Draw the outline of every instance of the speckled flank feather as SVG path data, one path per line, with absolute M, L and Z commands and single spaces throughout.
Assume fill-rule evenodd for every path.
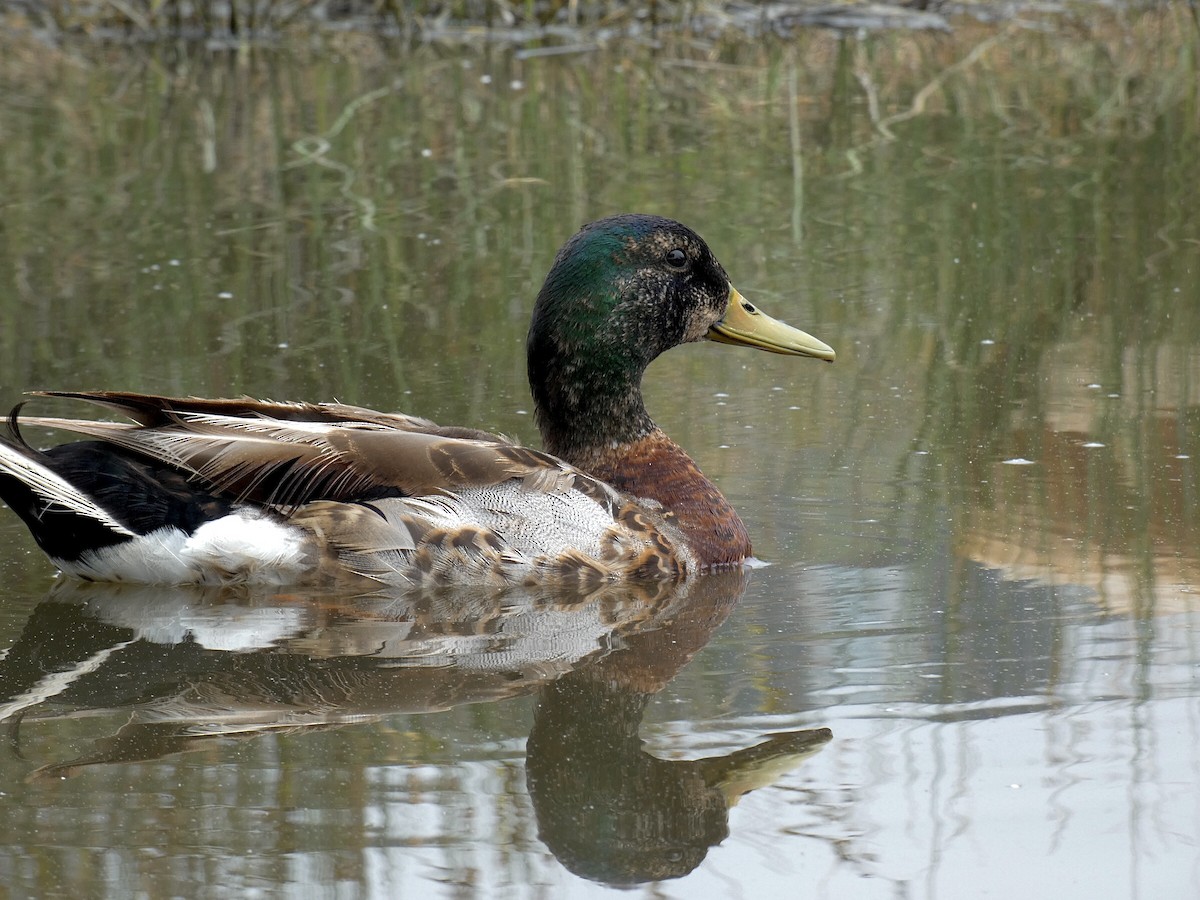
M 297 526 L 311 531 L 328 550 L 330 564 L 385 583 L 404 583 L 422 587 L 463 584 L 561 584 L 586 592 L 626 578 L 682 580 L 695 568 L 690 553 L 667 523 L 647 518 L 630 500 L 569 486 L 562 490 L 530 494 L 516 479 L 494 485 L 463 489 L 452 494 L 418 498 L 388 498 L 365 504 L 318 502 L 306 505 L 291 519 Z
M 265 403 L 174 400 L 127 395 L 74 393 L 71 397 L 131 411 L 145 425 L 40 417 L 23 417 L 22 424 L 70 430 L 101 439 L 142 459 L 189 474 L 200 490 L 229 495 L 235 504 L 228 514 L 189 533 L 167 522 L 119 544 L 84 554 L 79 560 L 55 559 L 64 570 L 89 579 L 172 582 L 287 581 L 353 574 L 385 582 L 418 585 L 557 582 L 584 589 L 629 578 L 681 580 L 696 568 L 693 558 L 670 523 L 606 485 L 553 457 L 477 431 L 464 439 L 423 420 L 374 414 L 359 419 L 360 409 L 332 405 L 307 407 Z M 281 408 L 296 418 L 285 420 L 268 417 Z M 237 542 L 222 536 L 237 531 Z

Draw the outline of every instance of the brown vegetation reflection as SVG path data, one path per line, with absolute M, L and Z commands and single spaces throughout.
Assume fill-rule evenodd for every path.
M 1137 616 L 1166 615 L 1194 610 L 1200 593 L 1200 462 L 1194 437 L 1200 402 L 1200 354 L 1187 346 L 1152 354 L 1126 353 L 1107 385 L 1096 380 L 1102 348 L 1090 342 L 1065 342 L 1051 349 L 1042 360 L 1041 416 L 1033 421 L 1018 411 L 1006 422 L 1005 442 L 1010 458 L 977 466 L 974 473 L 986 488 L 967 513 L 958 546 L 959 552 L 1014 579 L 1085 586 L 1105 613 Z
M 551 596 L 532 590 L 343 598 L 90 585 L 65 581 L 34 610 L 21 635 L 0 662 L 0 721 L 7 722 L 12 751 L 29 767 L 28 781 L 68 778 L 95 766 L 145 762 L 268 735 L 350 726 L 401 713 L 430 713 L 536 693 L 538 699 L 526 751 L 529 788 L 543 841 L 572 871 L 603 882 L 629 883 L 684 875 L 728 834 L 727 812 L 744 793 L 776 780 L 830 740 L 828 729 L 773 734 L 744 751 L 692 761 L 668 761 L 645 752 L 637 733 L 645 706 L 709 640 L 745 591 L 746 574 L 727 572 L 678 587 L 623 585 L 584 596 Z M 68 760 L 39 765 L 23 761 L 22 734 L 84 719 L 125 719 L 115 732 L 82 738 L 83 750 Z

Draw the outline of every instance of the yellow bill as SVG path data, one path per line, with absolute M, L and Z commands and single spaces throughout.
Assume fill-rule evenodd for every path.
M 731 284 L 727 309 L 722 318 L 710 328 L 707 334 L 708 339 L 723 343 L 748 346 L 780 354 L 812 357 L 833 362 L 836 354 L 833 349 L 819 339 L 763 313 L 746 300 Z

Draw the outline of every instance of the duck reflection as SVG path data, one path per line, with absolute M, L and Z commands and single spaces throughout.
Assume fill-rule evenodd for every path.
M 691 761 L 666 761 L 646 752 L 638 730 L 648 702 L 709 638 L 711 621 L 702 618 L 630 637 L 625 652 L 610 655 L 552 682 L 540 691 L 527 747 L 527 783 L 539 824 L 539 835 L 561 863 L 580 876 L 617 886 L 683 876 L 700 864 L 709 848 L 728 836 L 727 812 L 745 793 L 774 781 L 825 745 L 832 736 L 827 728 L 773 735 L 760 744 L 728 755 Z
M 734 571 L 682 585 L 616 585 L 585 595 L 547 594 L 538 589 L 410 595 L 371 594 L 354 597 L 59 583 L 35 609 L 18 639 L 0 661 L 0 715 L 19 754 L 21 722 L 127 712 L 125 724 L 72 759 L 34 768 L 29 779 L 63 778 L 97 765 L 155 760 L 224 741 L 371 721 L 393 714 L 433 712 L 537 692 L 534 720 L 527 744 L 527 782 L 542 839 L 563 864 L 582 876 L 618 885 L 677 876 L 690 872 L 728 832 L 727 811 L 746 792 L 777 779 L 830 740 L 828 729 L 770 735 L 757 746 L 702 760 L 663 760 L 646 752 L 638 733 L 647 704 L 710 639 L 745 591 L 746 574 Z

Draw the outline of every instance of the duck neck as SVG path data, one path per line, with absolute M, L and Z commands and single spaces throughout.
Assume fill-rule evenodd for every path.
M 537 314 L 528 339 L 528 371 L 537 421 L 546 451 L 632 496 L 657 501 L 680 530 L 702 569 L 713 569 L 737 565 L 751 554 L 750 539 L 740 518 L 714 484 L 702 474 L 693 460 L 654 424 L 644 406 L 641 390 L 642 374 L 662 348 L 650 341 L 640 342 L 611 336 L 607 331 L 564 325 L 555 329 L 544 327 L 545 319 Z
M 535 405 L 535 415 L 545 448 L 549 452 L 583 469 L 581 461 L 603 453 L 607 449 L 635 442 L 655 431 L 656 427 L 645 408 L 640 388 L 641 371 L 604 370 L 596 365 L 559 367 L 556 379 L 547 379 L 535 363 L 531 362 L 529 374 Z

